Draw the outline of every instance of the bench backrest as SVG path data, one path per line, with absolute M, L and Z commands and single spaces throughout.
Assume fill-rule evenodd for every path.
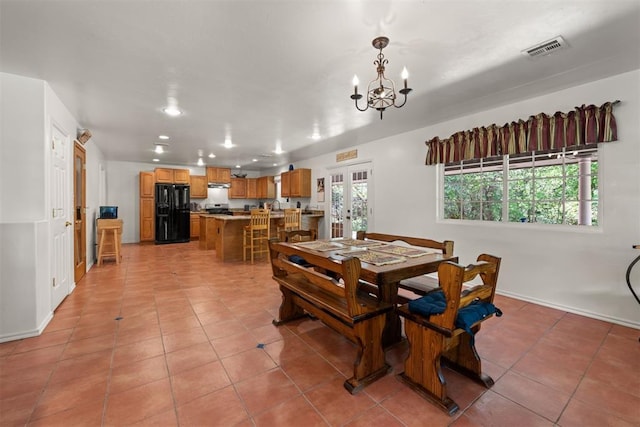
M 283 233 L 285 242 L 295 243 L 296 242 L 312 241 L 317 239 L 317 231 L 313 229 L 309 230 L 305 230 L 297 229 L 296 230 L 286 231 Z
M 441 242 L 429 239 L 404 236 L 370 232 L 358 231 L 357 234 L 357 239 L 362 240 L 368 239 L 389 242 L 402 241 L 409 245 L 435 249 L 442 251 L 443 255 L 449 256 L 453 256 L 454 246 L 454 242 L 449 240 Z
M 429 322 L 438 327 L 452 332 L 455 328 L 454 323 L 459 309 L 469 304 L 476 299 L 486 302 L 493 302 L 500 266 L 501 258 L 486 254 L 482 254 L 477 257 L 477 262 L 466 267 L 449 261 L 440 264 L 438 271 L 439 284 L 445 295 L 447 306 L 443 314 L 430 316 Z M 463 292 L 463 285 L 479 275 L 482 280 L 482 285 L 477 285 L 470 289 Z
M 347 313 L 351 318 L 365 313 L 366 309 L 359 304 L 357 296 L 358 281 L 361 269 L 361 264 L 358 258 L 349 258 L 342 261 L 334 260 L 313 254 L 301 252 L 294 247 L 281 244 L 277 239 L 272 239 L 269 243 L 273 275 L 276 280 L 281 280 L 295 282 L 303 281 L 312 284 L 323 291 L 334 295 L 339 298 L 344 298 L 346 302 Z M 297 255 L 303 257 L 310 264 L 315 268 L 305 268 L 288 260 L 291 255 Z M 343 281 L 339 281 L 330 276 L 339 277 Z

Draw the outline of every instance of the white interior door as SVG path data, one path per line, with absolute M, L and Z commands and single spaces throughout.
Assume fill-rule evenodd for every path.
M 344 168 L 333 170 L 330 176 L 331 202 L 330 224 L 331 228 L 330 233 L 331 238 L 344 237 L 356 238 L 357 231 L 366 231 L 372 222 L 373 213 L 370 202 L 373 194 L 371 185 L 372 163 L 368 162 L 349 166 Z
M 52 123 L 51 130 L 51 169 L 50 192 L 52 242 L 51 251 L 52 264 L 51 269 L 52 278 L 51 311 L 55 309 L 69 293 L 72 267 L 73 263 L 71 258 L 72 250 L 71 237 L 72 226 L 70 211 L 70 198 L 69 161 L 71 154 L 69 135 Z

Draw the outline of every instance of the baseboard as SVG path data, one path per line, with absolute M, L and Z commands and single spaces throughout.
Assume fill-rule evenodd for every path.
M 35 329 L 2 335 L 0 337 L 0 343 L 1 343 L 34 337 L 41 335 L 42 333 L 53 317 L 53 312 L 49 312 L 38 328 Z
M 611 323 L 617 324 L 619 325 L 636 329 L 640 329 L 640 322 L 634 322 L 624 319 L 614 317 L 579 309 L 573 307 L 550 303 L 546 301 L 524 296 L 507 291 L 502 291 L 496 290 L 496 294 L 501 295 L 536 304 L 543 306 L 560 310 Z

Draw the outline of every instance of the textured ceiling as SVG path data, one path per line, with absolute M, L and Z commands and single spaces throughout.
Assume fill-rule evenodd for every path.
M 611 0 L 593 1 L 456 0 L 390 1 L 190 1 L 2 0 L 0 4 L 0 69 L 5 72 L 46 80 L 80 123 L 94 134 L 90 142 L 99 146 L 108 160 L 148 162 L 155 157 L 165 164 L 195 166 L 200 150 L 207 164 L 258 170 L 361 143 L 536 95 L 640 68 L 640 1 Z M 359 112 L 353 107 L 351 79 L 357 73 L 362 87 L 375 76 L 373 38 L 380 35 L 389 36 L 387 76 L 400 84 L 400 72 L 405 65 L 410 72 L 409 85 L 413 90 L 404 108 L 387 110 L 382 121 L 376 111 Z M 569 48 L 535 60 L 522 56 L 521 50 L 559 35 L 567 41 Z M 172 118 L 161 111 L 173 98 L 185 114 Z M 162 134 L 170 136 L 165 154 L 157 155 L 152 150 Z M 230 150 L 221 146 L 228 136 L 234 145 Z M 273 153 L 279 145 L 284 153 Z M 310 138 L 316 131 L 320 140 Z

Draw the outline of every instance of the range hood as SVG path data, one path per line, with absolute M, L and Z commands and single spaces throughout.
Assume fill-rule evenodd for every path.
M 208 184 L 208 188 L 219 188 L 226 189 L 230 188 L 230 184 L 228 183 L 219 183 L 211 182 L 209 183 Z

